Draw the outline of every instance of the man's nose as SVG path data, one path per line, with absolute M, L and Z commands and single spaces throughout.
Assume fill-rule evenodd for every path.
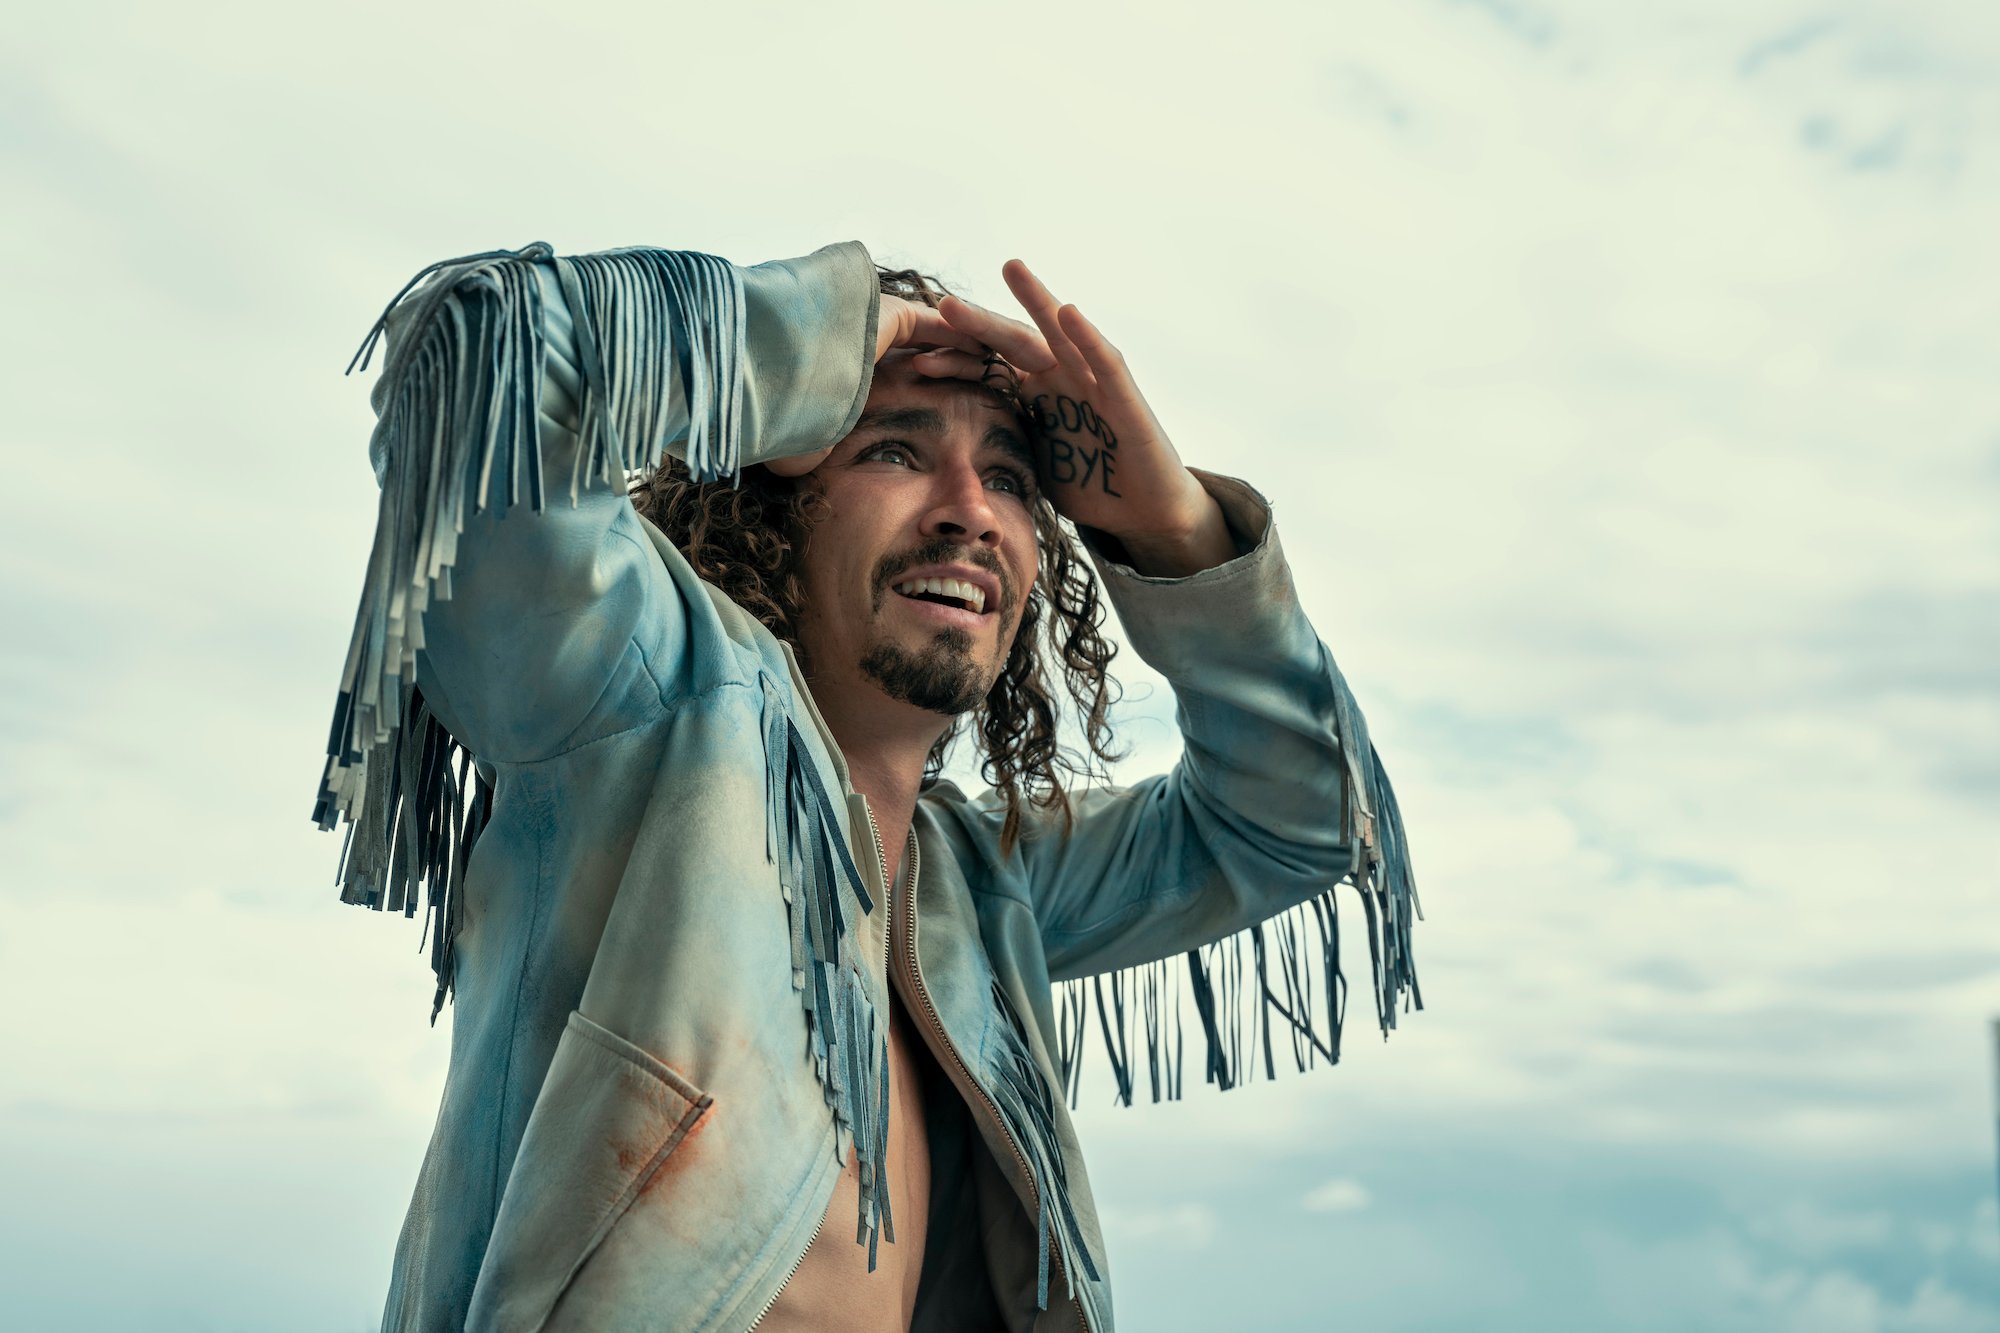
M 926 536 L 941 537 L 969 545 L 998 547 L 1003 536 L 992 501 L 992 493 L 975 467 L 967 465 L 954 465 L 935 472 L 936 488 L 932 505 L 924 517 L 923 526 Z

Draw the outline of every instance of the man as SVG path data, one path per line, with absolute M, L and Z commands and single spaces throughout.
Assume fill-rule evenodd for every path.
M 377 536 L 343 684 L 318 818 L 355 820 L 342 873 L 347 899 L 413 914 L 426 881 L 440 998 L 455 996 L 452 1060 L 439 1119 L 397 1251 L 385 1329 L 1111 1328 L 1108 1270 L 1077 1143 L 1057 1087 L 1073 1089 L 1084 996 L 1072 987 L 1058 1025 L 1050 984 L 1091 977 L 1122 1098 L 1131 1098 L 1125 987 L 1141 983 L 1153 1088 L 1178 1095 L 1175 1050 L 1163 1040 L 1161 960 L 1184 955 L 1216 1083 L 1240 1077 L 1245 1007 L 1270 1076 L 1274 1014 L 1299 1063 L 1335 1054 L 1342 1003 L 1331 890 L 1345 876 L 1363 892 L 1384 1028 L 1407 985 L 1411 887 L 1392 795 L 1345 685 L 1299 608 L 1263 502 L 1248 486 L 1184 468 L 1114 347 L 1017 262 L 1003 272 L 1033 328 L 884 274 L 852 243 L 755 269 L 661 249 L 561 258 L 542 245 L 453 261 L 391 311 L 372 451 L 383 490 Z M 1085 702 L 1087 743 L 1101 758 L 1105 662 L 1092 585 L 1056 515 L 1075 525 L 1136 649 L 1174 684 L 1187 753 L 1172 773 L 1128 789 L 1063 790 L 1045 668 Z M 995 792 L 973 799 L 934 777 L 941 743 L 961 716 L 971 721 Z M 641 492 L 659 525 L 642 518 L 620 484 L 665 452 L 680 460 Z M 1249 933 L 1259 995 L 1241 1004 L 1241 968 L 1212 945 Z M 1096 977 L 1113 972 L 1114 1034 Z M 1313 1024 L 1315 969 L 1329 1037 Z

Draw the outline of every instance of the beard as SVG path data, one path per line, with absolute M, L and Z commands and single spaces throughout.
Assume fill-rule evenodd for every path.
M 884 639 L 875 641 L 859 662 L 861 672 L 892 698 L 947 717 L 961 716 L 981 705 L 1002 670 L 1012 631 L 1001 632 L 1002 660 L 985 669 L 974 653 L 974 637 L 962 629 L 944 629 L 918 650 Z M 1012 577 L 997 556 L 939 538 L 919 548 L 885 558 L 876 568 L 873 610 L 879 615 L 890 596 L 893 580 L 904 571 L 923 564 L 965 561 L 992 573 L 1000 587 L 1000 600 L 995 612 L 1002 626 L 1013 626 L 1019 598 Z
M 957 717 L 979 706 L 991 686 L 972 654 L 972 637 L 960 629 L 941 630 L 922 650 L 912 650 L 893 643 L 879 643 L 870 648 L 860 662 L 860 669 L 890 697 L 940 715 Z

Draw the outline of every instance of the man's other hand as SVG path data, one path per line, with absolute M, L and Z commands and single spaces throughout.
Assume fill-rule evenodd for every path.
M 965 375 L 964 363 L 979 364 L 986 349 L 973 337 L 952 327 L 936 310 L 920 302 L 885 294 L 881 295 L 876 334 L 875 360 L 878 364 L 890 351 L 900 348 L 931 350 L 949 349 L 962 354 L 963 361 L 940 362 L 933 358 L 916 362 L 922 373 L 936 377 L 957 377 L 978 378 L 977 374 Z M 765 465 L 772 473 L 783 476 L 801 476 L 819 465 L 832 451 L 832 446 L 814 452 L 769 460 Z
M 1057 511 L 1076 523 L 1100 530 L 1121 541 L 1139 572 L 1160 576 L 1184 576 L 1232 559 L 1237 551 L 1219 507 L 1184 465 L 1135 383 L 1122 355 L 1073 304 L 1060 304 L 1027 265 L 1016 258 L 1002 267 L 1002 277 L 1037 327 L 1032 329 L 950 296 L 937 310 L 949 327 L 994 349 L 1019 373 L 1019 392 L 1035 421 L 1042 485 Z M 971 375 L 988 368 L 955 342 L 913 358 L 925 373 Z

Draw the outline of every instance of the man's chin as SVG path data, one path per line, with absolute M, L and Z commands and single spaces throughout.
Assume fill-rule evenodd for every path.
M 975 709 L 985 698 L 993 679 L 973 654 L 972 637 L 963 630 L 949 629 L 937 632 L 920 649 L 880 641 L 865 654 L 860 663 L 862 672 L 891 698 L 948 717 L 956 717 Z

